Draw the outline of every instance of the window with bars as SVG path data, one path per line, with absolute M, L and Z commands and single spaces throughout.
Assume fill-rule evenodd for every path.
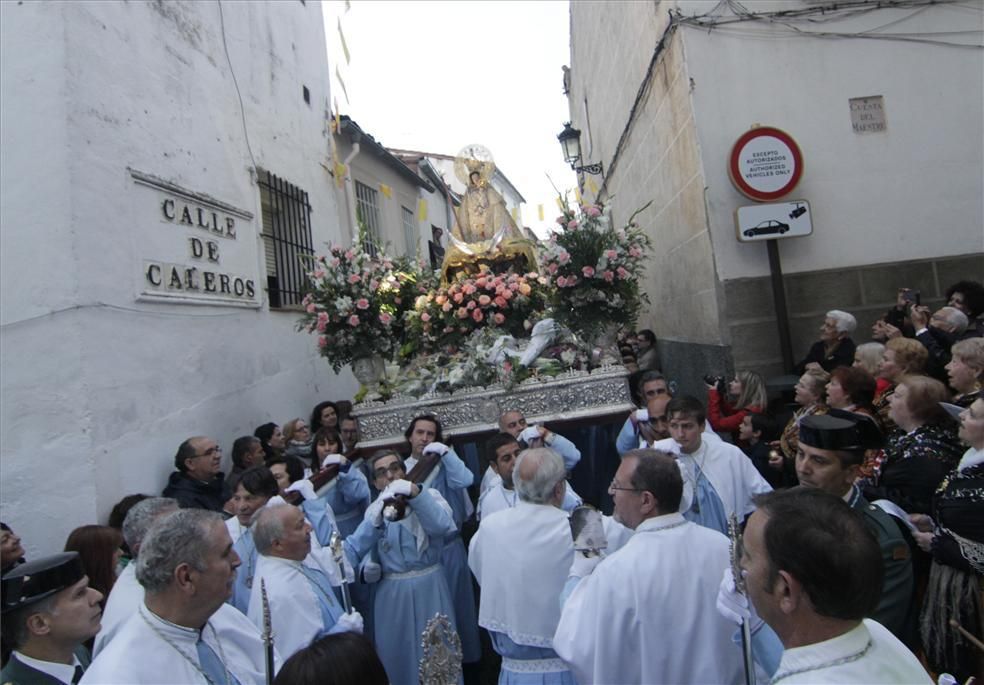
M 368 254 L 375 257 L 377 255 L 381 239 L 378 198 L 378 191 L 360 182 L 355 181 L 357 218 L 364 229 L 365 233 L 363 245 L 363 250 Z
M 311 226 L 311 207 L 305 191 L 267 171 L 260 171 L 259 178 L 266 271 L 266 281 L 270 308 L 288 308 L 300 306 L 307 280 L 308 263 L 314 254 Z
M 417 235 L 417 229 L 414 212 L 406 207 L 401 207 L 403 224 L 404 236 L 407 256 L 412 259 L 416 259 L 417 255 L 418 240 Z

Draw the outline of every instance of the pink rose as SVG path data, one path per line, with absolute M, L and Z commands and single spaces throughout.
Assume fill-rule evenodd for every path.
M 639 258 L 642 254 L 642 250 L 636 245 L 632 245 L 629 250 L 629 255 L 634 258 Z
M 316 330 L 321 333 L 323 333 L 326 331 L 327 323 L 327 318 L 323 320 L 319 318 L 316 324 Z
M 618 278 L 622 280 L 626 280 L 629 276 L 629 272 L 622 267 L 617 267 L 616 271 Z
M 457 314 L 458 318 L 463 319 L 468 317 L 469 313 L 468 314 L 468 309 L 465 307 L 459 307 L 457 311 Z
M 507 305 L 507 300 L 501 296 L 497 296 L 494 300 L 495 305 L 500 308 L 505 308 Z
M 603 279 L 608 282 L 612 282 L 614 279 L 614 273 L 610 270 L 605 270 L 602 275 Z
M 452 310 L 453 306 L 450 302 L 446 301 L 445 301 L 441 307 L 443 312 L 449 312 Z
M 567 278 L 563 276 L 561 276 L 556 279 L 556 285 L 561 288 L 562 288 L 566 287 L 567 283 Z
M 600 208 L 596 206 L 588 206 L 584 208 L 584 212 L 587 216 L 592 217 L 596 217 L 600 216 L 602 212 Z
M 351 284 L 355 284 L 360 282 L 361 278 L 358 274 L 351 274 L 348 278 L 348 282 Z
M 453 299 L 455 303 L 460 304 L 463 300 L 463 295 L 461 292 L 457 292 L 453 295 Z
M 508 301 L 509 300 L 513 297 L 513 292 L 512 290 L 507 288 L 502 291 L 501 296 L 504 299 Z
M 425 312 L 423 312 L 420 317 L 423 322 L 427 322 L 430 321 L 431 317 L 429 313 Z
M 577 229 L 579 224 L 576 220 L 572 220 L 567 223 L 567 228 L 571 230 L 573 230 Z
M 379 281 L 375 279 L 374 279 L 370 281 L 370 289 L 375 292 L 377 290 L 378 290 L 379 285 Z
M 321 323 L 323 322 L 326 323 L 328 322 L 329 318 L 328 314 L 325 312 L 320 312 L 318 315 L 318 322 Z
M 482 294 L 478 299 L 479 304 L 484 307 L 488 306 L 492 300 L 488 295 Z
M 333 258 L 330 262 L 330 264 L 333 268 L 337 268 L 340 264 L 340 260 L 336 257 L 337 258 Z
M 503 370 L 507 374 L 511 372 L 512 368 L 513 368 L 511 363 L 507 361 L 505 361 L 502 366 Z
M 358 315 L 353 314 L 348 317 L 348 324 L 353 327 L 358 326 L 360 322 Z
M 595 269 L 590 266 L 583 266 L 582 269 L 582 273 L 585 278 L 589 278 L 593 277 L 595 273 Z
M 436 304 L 441 305 L 445 304 L 447 300 L 447 296 L 442 294 L 435 296 L 435 300 Z
M 501 325 L 505 320 L 505 316 L 501 313 L 496 312 L 493 316 L 493 319 L 496 325 Z
M 379 315 L 379 321 L 384 325 L 389 325 L 391 322 L 393 317 L 388 313 L 382 311 Z
M 531 289 L 530 285 L 524 282 L 519 285 L 519 291 L 522 295 L 527 296 L 531 294 Z
M 473 285 L 467 282 L 462 288 L 463 293 L 466 295 L 470 295 L 476 292 L 477 288 Z
M 570 254 L 566 251 L 561 251 L 557 258 L 559 264 L 563 265 L 567 263 L 570 259 Z
M 316 269 L 312 274 L 315 279 L 320 279 L 324 278 L 325 274 L 325 271 L 320 269 Z
M 354 250 L 350 249 L 344 253 L 344 255 L 346 259 L 351 261 L 355 258 L 355 254 Z
M 328 346 L 328 338 L 324 336 L 319 336 L 318 340 L 318 344 L 319 348 L 324 348 Z
M 551 274 L 555 274 L 559 268 L 557 264 L 555 263 L 551 263 L 547 268 L 548 272 Z
M 369 308 L 369 304 L 368 300 L 364 298 L 360 298 L 356 303 L 356 307 L 361 310 L 365 310 Z
M 317 309 L 316 305 L 312 302 L 307 305 L 306 310 L 307 312 L 311 314 L 315 313 Z
M 466 303 L 466 308 L 470 310 L 475 309 L 477 305 L 475 301 L 471 300 Z
M 481 288 L 485 287 L 486 283 L 486 279 L 483 277 L 479 277 L 475 282 L 475 286 L 479 288 Z
M 608 260 L 613 260 L 617 258 L 618 254 L 616 250 L 610 249 L 604 252 L 605 256 Z
M 483 321 L 484 315 L 481 309 L 474 309 L 471 315 L 473 320 L 477 322 Z

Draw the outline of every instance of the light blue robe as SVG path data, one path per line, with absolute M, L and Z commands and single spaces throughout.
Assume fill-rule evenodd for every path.
M 462 645 L 463 662 L 479 661 L 481 652 L 476 605 L 470 571 L 467 562 L 467 553 L 460 534 L 463 523 L 470 515 L 466 510 L 464 498 L 469 496 L 466 489 L 473 483 L 474 475 L 452 449 L 441 457 L 439 472 L 429 485 L 438 491 L 448 501 L 454 516 L 455 531 L 445 539 L 442 563 L 448 586 L 453 596 L 458 630 Z M 407 469 L 411 468 L 415 461 L 408 460 Z
M 536 660 L 559 659 L 556 653 L 553 649 L 523 645 L 518 644 L 509 638 L 506 634 L 494 631 L 489 631 L 493 648 L 502 658 L 529 661 Z M 574 678 L 569 670 L 546 672 L 532 672 L 524 673 L 503 669 L 499 672 L 498 685 L 576 685 Z
M 339 534 L 344 538 L 351 534 L 360 525 L 364 513 L 370 502 L 370 492 L 367 480 L 361 470 L 349 463 L 340 470 L 336 483 L 322 497 L 328 504 L 334 513 Z
M 728 536 L 728 515 L 722 502 L 714 488 L 703 474 L 698 469 L 696 488 L 690 509 L 682 514 L 687 520 L 722 533 Z
M 415 685 L 418 681 L 419 662 L 423 655 L 421 636 L 428 622 L 438 613 L 446 615 L 455 627 L 454 605 L 441 564 L 444 539 L 456 533 L 454 521 L 425 488 L 418 496 L 408 501 L 410 510 L 415 514 L 428 538 L 427 548 L 419 553 L 416 539 L 406 526 L 398 522 L 386 522 L 383 536 L 376 545 L 376 554 L 383 571 L 383 577 L 374 589 L 374 636 L 378 654 L 393 685 Z

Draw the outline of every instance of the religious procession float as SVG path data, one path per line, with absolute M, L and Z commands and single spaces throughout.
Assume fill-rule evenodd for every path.
M 399 439 L 412 417 L 427 411 L 441 417 L 447 435 L 458 435 L 494 429 L 501 411 L 518 408 L 532 421 L 567 420 L 627 411 L 632 407 L 624 368 L 614 342 L 620 329 L 631 329 L 646 298 L 638 285 L 650 240 L 631 218 L 625 227 L 614 228 L 602 205 L 559 203 L 564 209 L 550 238 L 540 243 L 520 232 L 490 180 L 496 166 L 486 149 L 472 145 L 455 159 L 455 174 L 467 187 L 455 212 L 456 222 L 439 272 L 408 258 L 389 258 L 379 249 L 366 250 L 365 232 L 351 249 L 329 244 L 327 253 L 315 256 L 308 271 L 309 287 L 298 329 L 316 335 L 319 350 L 336 372 L 349 363 L 362 386 L 356 398 L 365 448 L 383 445 Z

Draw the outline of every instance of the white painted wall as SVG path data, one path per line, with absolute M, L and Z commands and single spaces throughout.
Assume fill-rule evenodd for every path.
M 779 127 L 795 137 L 805 157 L 805 174 L 789 199 L 807 198 L 813 207 L 814 236 L 781 241 L 783 272 L 798 272 L 984 251 L 984 125 L 984 54 L 978 50 L 879 40 L 779 37 L 768 29 L 756 39 L 732 32 L 681 28 L 689 73 L 706 184 L 713 246 L 718 275 L 723 280 L 769 274 L 765 246 L 736 242 L 732 213 L 738 206 L 754 204 L 734 189 L 727 175 L 727 159 L 734 141 L 755 123 Z M 853 33 L 896 22 L 881 31 L 925 34 L 982 29 L 981 9 L 939 4 L 918 9 L 880 10 L 806 29 Z M 848 98 L 884 95 L 888 131 L 859 135 L 852 130 Z M 805 7 L 806 2 L 744 2 L 750 12 Z M 685 14 L 706 10 L 707 2 L 679 2 Z M 968 36 L 936 35 L 939 40 L 969 40 Z M 747 21 L 740 29 L 754 30 Z M 970 42 L 980 42 L 978 32 Z
M 252 252 L 254 277 L 262 281 L 259 190 L 252 180 L 239 103 L 223 47 L 217 3 L 190 2 L 139 3 L 97 2 L 0 4 L 3 128 L 0 142 L 2 293 L 0 360 L 2 376 L 0 517 L 23 535 L 30 556 L 60 550 L 71 528 L 104 520 L 113 504 L 127 493 L 160 493 L 181 439 L 208 433 L 229 451 L 233 440 L 264 422 L 308 414 L 316 400 L 349 398 L 357 387 L 348 372 L 337 378 L 317 355 L 313 338 L 293 331 L 297 313 L 253 309 L 137 302 L 141 260 L 149 256 L 141 234 L 155 229 L 159 216 L 148 216 L 126 169 L 138 169 L 252 212 L 257 219 L 240 224 L 239 242 Z M 324 111 L 329 80 L 321 10 L 316 2 L 222 3 L 228 49 L 245 106 L 245 121 L 256 163 L 309 192 L 315 246 L 340 238 L 334 186 L 325 166 Z M 302 85 L 310 90 L 311 106 L 302 99 Z

